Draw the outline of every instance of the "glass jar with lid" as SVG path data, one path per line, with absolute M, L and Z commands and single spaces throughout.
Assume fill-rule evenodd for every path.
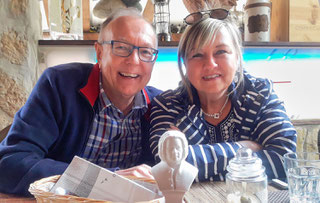
M 235 158 L 231 159 L 227 168 L 228 173 L 226 174 L 227 194 L 227 202 L 230 203 L 257 203 L 267 203 L 268 201 L 267 180 L 267 176 L 265 173 L 265 168 L 262 164 L 261 159 L 254 155 L 251 149 L 247 148 L 240 148 L 237 152 Z

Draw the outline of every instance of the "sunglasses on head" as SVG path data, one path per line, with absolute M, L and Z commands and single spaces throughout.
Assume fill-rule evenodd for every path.
M 223 20 L 228 17 L 229 11 L 225 9 L 219 8 L 220 9 L 215 9 L 204 11 L 197 12 L 189 14 L 189 15 L 184 18 L 184 22 L 189 25 L 192 25 L 198 22 L 203 19 L 206 14 L 210 16 L 209 17 L 214 19 Z

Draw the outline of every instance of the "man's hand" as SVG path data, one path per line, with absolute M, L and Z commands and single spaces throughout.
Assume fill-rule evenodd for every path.
M 130 168 L 122 170 L 119 170 L 114 173 L 117 173 L 118 175 L 127 176 L 133 176 L 139 178 L 154 179 L 154 178 L 151 173 L 151 167 L 145 164 L 144 164 Z
M 244 147 L 250 148 L 253 152 L 255 152 L 259 151 L 263 149 L 262 145 L 261 145 L 254 141 L 246 140 L 241 140 L 243 141 L 238 141 L 238 143 L 242 145 Z
M 175 126 L 171 125 L 169 129 L 167 130 L 175 130 L 180 131 L 180 129 Z

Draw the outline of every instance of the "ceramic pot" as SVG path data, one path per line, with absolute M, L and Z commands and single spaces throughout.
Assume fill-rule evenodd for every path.
M 245 6 L 244 25 L 244 40 L 247 41 L 270 41 L 270 24 L 271 8 L 271 4 L 270 0 L 247 0 L 247 2 Z

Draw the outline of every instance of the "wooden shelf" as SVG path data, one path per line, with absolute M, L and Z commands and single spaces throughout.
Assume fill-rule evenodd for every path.
M 291 120 L 294 126 L 309 125 L 320 125 L 320 119 L 300 119 L 296 120 L 295 119 Z
M 243 46 L 246 48 L 288 48 L 320 48 L 320 42 L 243 42 Z M 178 46 L 178 41 L 173 41 L 169 42 L 159 42 L 159 46 L 166 46 L 170 47 L 174 46 Z
M 320 48 L 320 42 L 244 42 L 244 47 L 248 47 L 263 48 L 263 47 L 268 48 L 266 47 L 275 48 L 277 47 L 282 48 Z
M 244 47 L 247 48 L 277 48 L 275 47 L 284 48 L 320 48 L 320 42 L 244 42 Z M 56 45 L 60 46 L 79 45 L 94 45 L 95 40 L 39 40 L 38 44 L 41 46 L 46 45 Z M 178 41 L 170 41 L 168 42 L 159 42 L 159 46 L 162 47 L 177 47 L 178 45 Z
M 91 45 L 93 46 L 96 41 L 97 40 L 39 40 L 38 43 L 38 45 L 42 46 L 45 45 L 55 45 L 62 46 L 79 45 Z M 178 41 L 170 41 L 168 42 L 159 42 L 159 46 L 162 47 L 177 47 L 178 45 Z
M 91 45 L 93 46 L 96 41 L 97 40 L 39 40 L 38 43 L 38 45 L 42 46 L 43 45 L 50 45 L 48 46 L 55 45 L 62 46 L 79 45 Z

